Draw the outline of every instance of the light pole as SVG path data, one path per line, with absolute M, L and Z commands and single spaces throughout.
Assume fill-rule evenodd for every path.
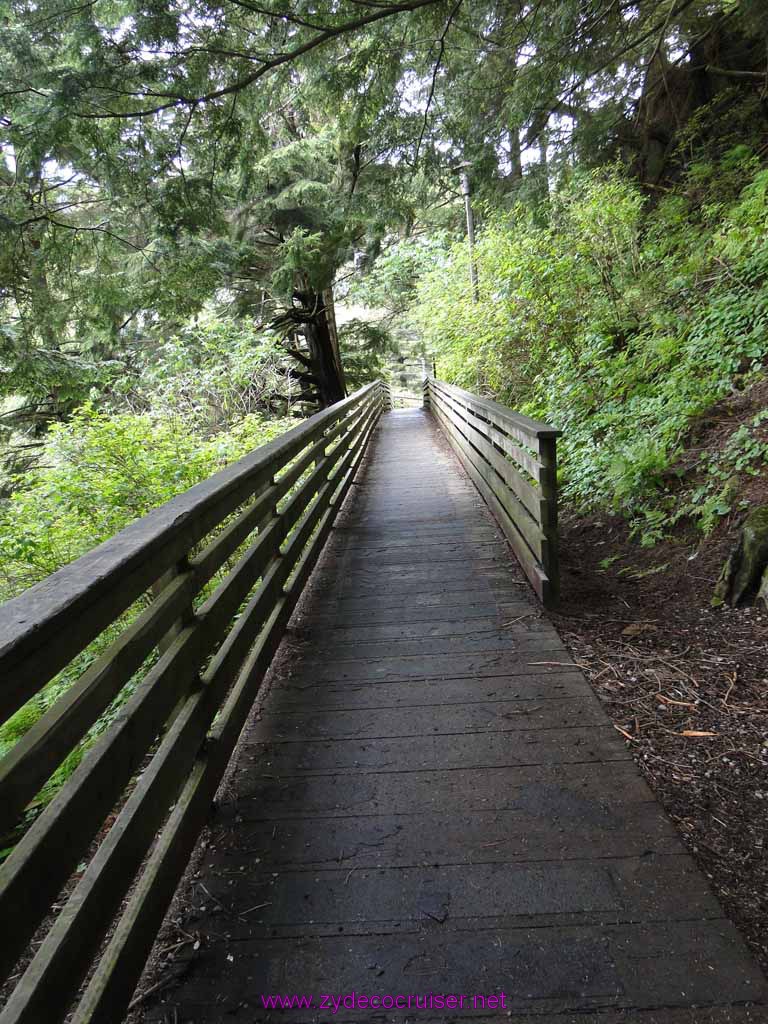
M 466 160 L 457 166 L 460 172 L 461 187 L 465 205 L 470 269 L 470 279 L 472 288 L 473 302 L 479 302 L 478 276 L 475 255 L 475 245 L 474 222 L 471 200 L 471 194 L 468 170 L 472 165 Z

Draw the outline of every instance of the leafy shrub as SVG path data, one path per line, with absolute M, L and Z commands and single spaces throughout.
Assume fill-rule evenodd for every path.
M 259 329 L 247 320 L 228 317 L 207 309 L 152 351 L 146 353 L 139 377 L 127 378 L 122 402 L 137 408 L 151 408 L 155 414 L 185 418 L 192 421 L 200 431 L 221 431 L 231 427 L 247 414 L 268 412 L 276 395 L 280 396 L 291 383 L 284 369 L 290 361 L 274 335 Z M 287 393 L 285 399 L 289 407 L 291 395 Z
M 757 378 L 768 351 L 768 176 L 745 146 L 727 152 L 719 164 L 693 165 L 686 179 L 653 207 L 638 186 L 613 167 L 575 176 L 553 196 L 545 213 L 520 206 L 488 223 L 476 245 L 481 300 L 471 301 L 466 244 L 458 244 L 421 278 L 410 318 L 437 356 L 439 375 L 469 389 L 492 394 L 513 407 L 556 423 L 565 432 L 560 445 L 563 493 L 579 510 L 611 505 L 623 512 L 650 543 L 681 515 L 682 506 L 709 528 L 713 518 L 676 499 L 667 480 L 693 421 L 713 403 Z
M 176 413 L 102 413 L 87 405 L 65 423 L 51 427 L 39 466 L 19 482 L 19 486 L 0 507 L 0 599 L 7 600 L 110 537 L 134 520 L 288 429 L 294 421 L 249 414 L 228 430 L 210 434 L 200 423 Z M 39 693 L 0 727 L 0 756 L 9 750 L 106 648 L 145 606 L 149 597 L 144 597 L 103 633 Z M 119 708 L 134 690 L 140 672 L 57 770 L 36 800 L 37 805 L 45 804 L 76 767 L 88 746 L 111 724 Z
M 104 414 L 89 405 L 80 410 L 66 423 L 51 427 L 40 467 L 19 481 L 20 486 L 0 508 L 0 556 L 2 563 L 0 598 L 8 599 L 121 530 L 127 524 L 289 428 L 293 421 L 250 414 L 229 430 L 208 436 L 182 416 L 126 413 Z

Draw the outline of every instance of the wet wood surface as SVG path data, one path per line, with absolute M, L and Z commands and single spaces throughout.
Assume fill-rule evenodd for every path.
M 638 771 L 625 746 L 511 558 L 506 542 L 428 414 L 409 410 L 386 414 L 288 638 L 264 706 L 243 740 L 227 792 L 199 859 L 182 927 L 200 938 L 200 948 L 190 952 L 180 981 L 144 1005 L 143 1021 L 205 1024 L 412 1021 L 426 1024 L 463 1019 L 526 1024 L 752 1024 L 768 1020 L 764 979 Z M 468 998 L 452 1009 L 321 1008 L 322 995 L 373 997 L 454 993 Z M 310 1009 L 264 1009 L 262 996 L 312 995 Z M 505 1003 L 489 1010 L 471 998 L 502 994 Z

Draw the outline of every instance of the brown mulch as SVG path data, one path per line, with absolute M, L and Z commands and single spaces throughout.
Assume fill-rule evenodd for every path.
M 768 640 L 768 612 L 765 608 L 713 609 L 710 604 L 714 584 L 738 532 L 739 521 L 725 521 L 707 542 L 690 530 L 648 549 L 631 540 L 624 520 L 603 514 L 584 518 L 564 516 L 561 535 L 563 603 L 554 621 L 633 753 L 644 774 L 716 892 L 727 914 L 737 923 L 764 970 L 768 970 Z M 750 500 L 764 499 L 765 479 L 752 481 Z

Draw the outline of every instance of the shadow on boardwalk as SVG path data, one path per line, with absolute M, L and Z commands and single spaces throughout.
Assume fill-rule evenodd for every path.
M 183 928 L 202 937 L 181 982 L 145 1008 L 140 1020 L 216 1024 L 265 1021 L 316 1022 L 450 1021 L 466 1017 L 517 1024 L 742 1024 L 768 1021 L 763 978 L 629 757 L 625 746 L 522 579 L 499 532 L 428 416 L 418 410 L 385 415 L 350 501 L 290 633 L 294 656 L 281 659 L 261 715 L 244 738 L 230 783 L 235 799 L 217 815 Z M 262 998 L 271 994 L 312 996 L 309 1009 L 264 1010 Z M 321 1007 L 321 996 L 354 994 L 354 1005 Z M 392 998 L 371 1009 L 359 997 Z M 431 1009 L 414 1001 L 432 994 Z

